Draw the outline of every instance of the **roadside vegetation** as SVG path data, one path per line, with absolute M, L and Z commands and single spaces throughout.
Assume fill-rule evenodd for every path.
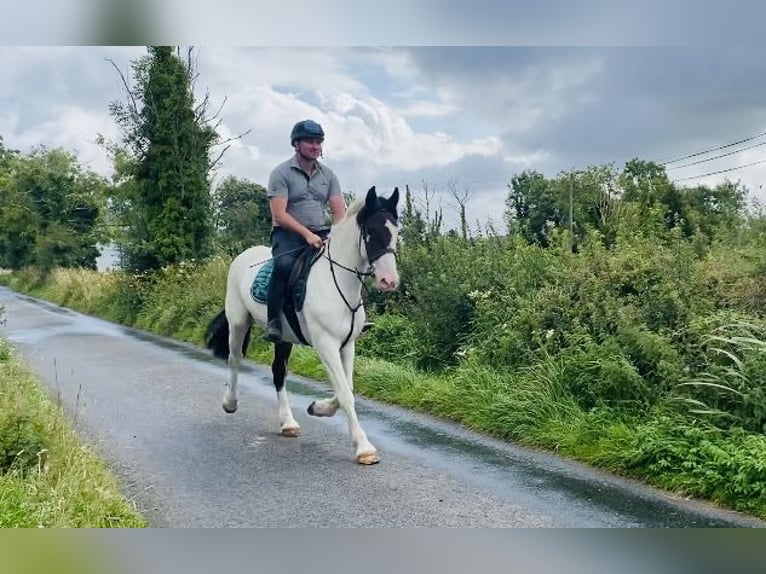
M 147 524 L 130 502 L 122 495 L 117 480 L 94 452 L 81 444 L 60 406 L 52 402 L 32 373 L 20 360 L 6 341 L 0 339 L 0 528 L 68 527 L 79 528 L 119 527 L 143 527 Z
M 748 205 L 746 190 L 731 181 L 717 186 L 678 187 L 669 180 L 662 165 L 637 159 L 622 166 L 594 166 L 549 178 L 532 170 L 515 175 L 505 191 L 504 233 L 497 233 L 490 222 L 469 224 L 469 193 L 452 184 L 446 191 L 457 206 L 459 225 L 445 230 L 443 212 L 432 187 L 407 188 L 401 205 L 400 290 L 391 295 L 370 294 L 367 307 L 376 326 L 359 340 L 355 384 L 361 394 L 454 420 L 479 431 L 565 456 L 672 491 L 766 518 L 766 236 L 766 218 L 758 205 Z M 230 176 L 214 189 L 200 179 L 173 186 L 173 170 L 161 171 L 162 157 L 151 155 L 152 143 L 139 138 L 178 124 L 158 120 L 180 115 L 171 109 L 150 117 L 123 111 L 122 121 L 158 122 L 156 128 L 128 130 L 122 147 L 112 144 L 117 178 L 89 189 L 97 208 L 91 240 L 113 240 L 122 254 L 123 270 L 98 273 L 80 242 L 86 235 L 61 231 L 73 217 L 62 218 L 58 226 L 44 224 L 50 212 L 26 201 L 29 182 L 17 174 L 34 174 L 37 193 L 46 198 L 46 185 L 58 190 L 57 165 L 41 161 L 44 154 L 0 153 L 0 177 L 20 208 L 0 210 L 0 254 L 0 266 L 14 270 L 0 281 L 18 290 L 106 319 L 201 345 L 206 323 L 222 308 L 228 262 L 243 246 L 266 242 L 270 222 L 264 188 L 252 182 Z M 194 223 L 171 193 L 187 185 L 208 186 L 209 210 Z M 324 374 L 312 349 L 297 348 L 290 361 L 291 371 L 323 380 Z M 169 55 L 155 51 L 137 70 L 136 90 L 151 88 L 151 66 L 175 65 Z M 268 364 L 272 352 L 255 331 L 249 357 Z M 212 166 L 198 150 L 182 157 L 205 160 L 188 174 L 208 173 Z M 185 227 L 173 228 L 174 213 L 183 213 Z

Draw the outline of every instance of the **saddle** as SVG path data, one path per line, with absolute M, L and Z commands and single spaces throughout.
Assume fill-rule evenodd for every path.
M 307 279 L 310 269 L 321 255 L 322 251 L 307 245 L 298 255 L 291 271 L 286 288 L 286 293 L 283 305 L 283 311 L 291 328 L 302 343 L 308 344 L 303 334 L 296 314 L 301 311 L 305 300 Z M 254 279 L 251 289 L 251 295 L 256 302 L 267 304 L 268 300 L 268 290 L 273 270 L 274 261 L 270 258 L 261 268 Z

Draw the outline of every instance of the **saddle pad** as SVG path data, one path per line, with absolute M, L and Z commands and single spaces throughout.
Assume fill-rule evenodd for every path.
M 268 300 L 268 292 L 270 280 L 273 268 L 274 261 L 270 259 L 263 265 L 255 277 L 251 289 L 251 295 L 256 302 L 266 304 Z

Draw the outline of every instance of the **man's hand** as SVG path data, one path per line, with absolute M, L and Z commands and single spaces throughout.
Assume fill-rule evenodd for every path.
M 315 249 L 320 249 L 324 242 L 322 238 L 314 233 L 309 231 L 307 235 L 306 234 L 304 238 L 308 244 L 312 246 Z

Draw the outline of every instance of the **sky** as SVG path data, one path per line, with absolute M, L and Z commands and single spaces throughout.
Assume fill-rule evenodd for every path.
M 209 93 L 212 111 L 222 105 L 220 133 L 224 139 L 250 132 L 231 142 L 214 179 L 214 186 L 229 174 L 266 186 L 271 169 L 292 154 L 288 135 L 294 122 L 309 118 L 321 123 L 326 133 L 323 161 L 335 171 L 345 192 L 363 193 L 373 185 L 385 195 L 408 184 L 416 200 L 423 201 L 426 189 L 432 194 L 431 207 L 441 205 L 447 228 L 456 226 L 458 210 L 452 191 L 465 198 L 469 224 L 474 230 L 489 223 L 501 230 L 507 186 L 514 174 L 533 169 L 551 178 L 564 171 L 612 163 L 619 169 L 632 158 L 663 162 L 762 134 L 741 144 L 667 165 L 669 176 L 681 185 L 716 184 L 727 179 L 745 184 L 753 198 L 766 199 L 766 52 L 759 46 L 705 46 L 561 47 L 551 46 L 231 47 L 214 44 L 197 46 L 198 94 Z M 108 110 L 110 102 L 126 97 L 118 72 L 109 60 L 129 76 L 131 61 L 147 53 L 144 47 L 64 46 L 0 46 L 0 133 L 6 146 L 26 153 L 37 144 L 74 151 L 83 165 L 108 177 L 112 171 L 105 151 L 95 143 L 98 134 L 118 142 L 120 133 Z M 742 167 L 725 173 L 696 177 L 713 172 Z

